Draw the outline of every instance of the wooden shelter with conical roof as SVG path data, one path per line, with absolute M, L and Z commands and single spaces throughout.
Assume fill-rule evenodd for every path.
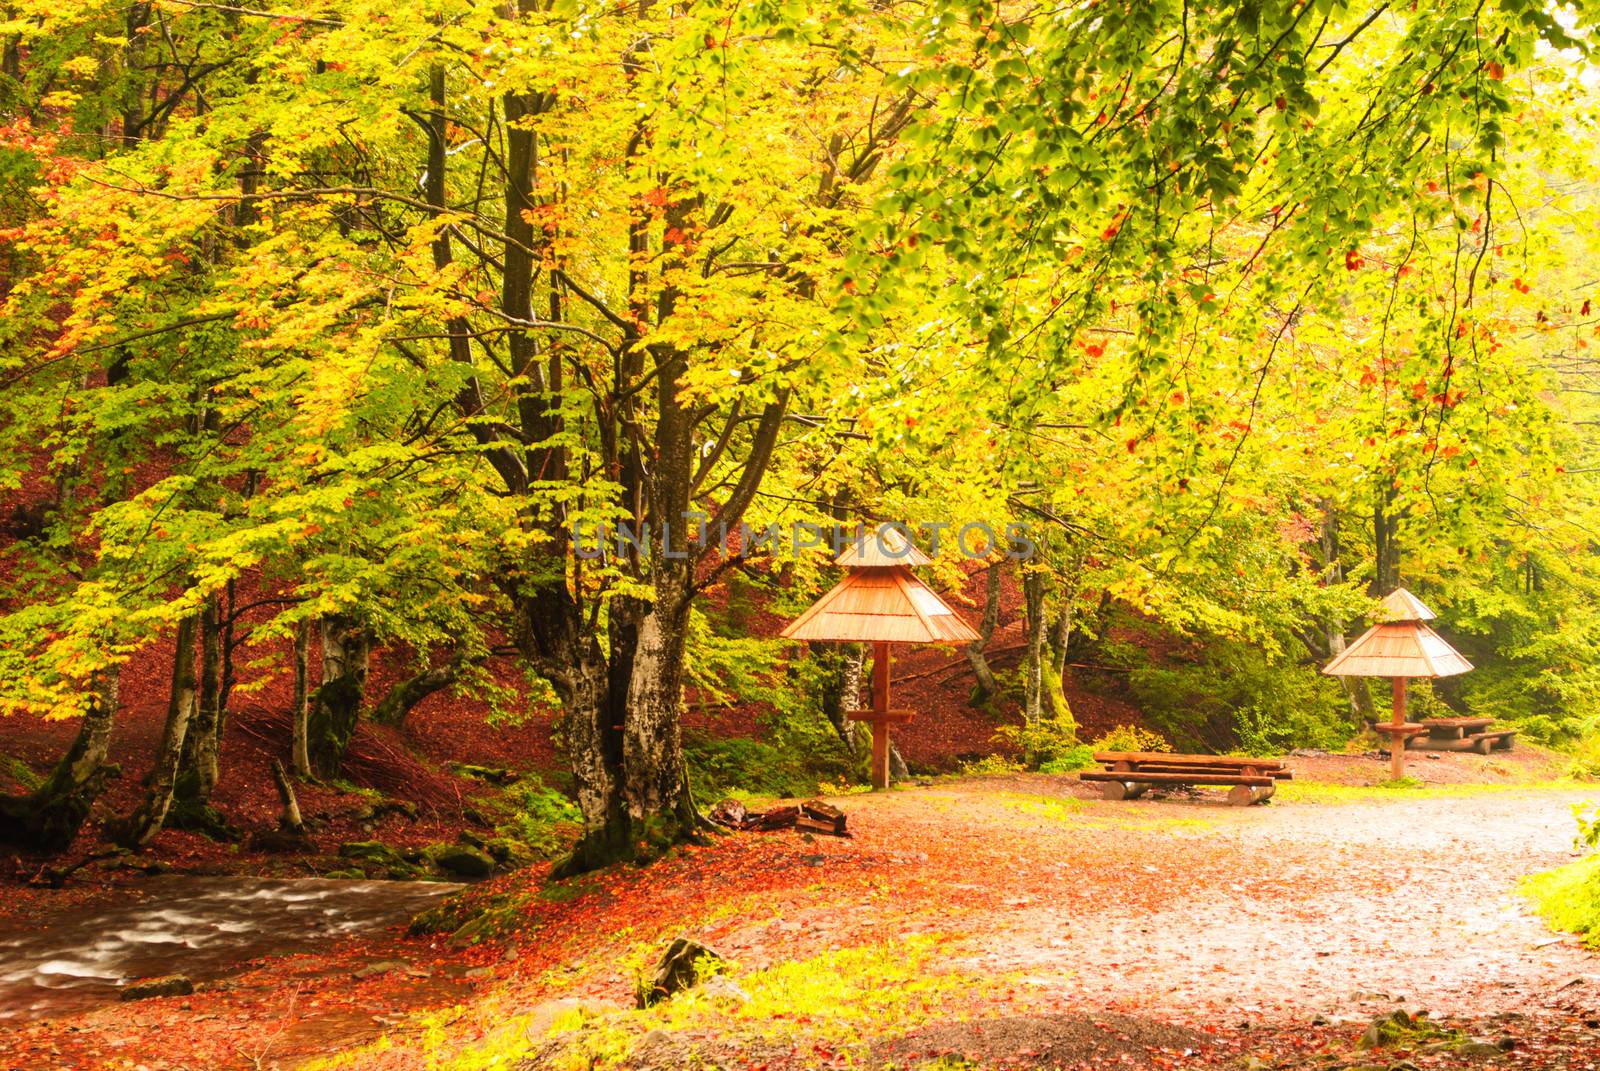
M 1393 683 L 1393 722 L 1374 726 L 1377 731 L 1390 736 L 1392 779 L 1399 780 L 1404 774 L 1405 738 L 1427 731 L 1426 726 L 1406 723 L 1406 681 L 1411 678 L 1435 678 L 1455 675 L 1472 670 L 1472 665 L 1424 622 L 1436 618 L 1434 612 L 1404 588 L 1399 588 L 1381 600 L 1385 619 L 1368 629 L 1322 670 L 1328 675 L 1390 677 Z
M 912 568 L 932 561 L 894 527 L 885 525 L 869 536 L 863 533 L 834 560 L 849 570 L 844 579 L 780 632 L 784 638 L 812 641 L 868 642 L 873 644 L 873 701 L 871 709 L 847 712 L 850 718 L 873 726 L 872 781 L 874 788 L 886 788 L 889 783 L 890 724 L 910 722 L 912 711 L 890 709 L 890 644 L 895 643 L 969 643 L 981 636 L 912 572 Z

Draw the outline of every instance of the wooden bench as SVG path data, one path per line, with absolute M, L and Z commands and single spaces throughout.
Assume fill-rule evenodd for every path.
M 1105 769 L 1079 773 L 1080 781 L 1101 783 L 1105 799 L 1120 800 L 1139 798 L 1153 785 L 1185 785 L 1230 786 L 1229 805 L 1242 806 L 1263 802 L 1273 796 L 1277 781 L 1292 779 L 1292 772 L 1282 761 L 1244 756 L 1226 756 L 1150 753 L 1104 752 L 1093 756 Z

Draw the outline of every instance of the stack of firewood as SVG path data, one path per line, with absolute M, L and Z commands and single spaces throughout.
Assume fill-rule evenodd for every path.
M 797 806 L 780 806 L 764 812 L 749 811 L 740 801 L 731 798 L 722 800 L 711 809 L 707 816 L 714 823 L 725 828 L 739 831 L 758 832 L 794 829 L 798 832 L 843 837 L 849 837 L 846 827 L 846 816 L 840 809 L 820 800 L 808 800 Z

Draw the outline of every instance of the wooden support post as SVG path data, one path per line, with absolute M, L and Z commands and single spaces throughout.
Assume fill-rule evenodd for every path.
M 874 789 L 885 789 L 889 786 L 890 774 L 890 730 L 888 722 L 890 693 L 890 666 L 889 643 L 877 642 L 874 649 L 872 691 L 873 697 L 872 706 L 876 716 L 871 723 L 872 732 L 871 782 Z
M 1398 781 L 1404 777 L 1406 748 L 1404 736 L 1397 732 L 1391 735 L 1391 780 Z M 1406 677 L 1395 677 L 1393 681 L 1393 724 L 1397 727 L 1404 725 L 1406 720 Z

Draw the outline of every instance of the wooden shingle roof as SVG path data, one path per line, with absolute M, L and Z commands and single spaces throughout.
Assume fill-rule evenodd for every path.
M 1379 623 L 1364 633 L 1323 669 L 1324 674 L 1354 676 L 1424 678 L 1452 676 L 1472 670 L 1472 665 L 1433 630 L 1417 619 Z
M 1435 619 L 1437 615 L 1417 598 L 1404 588 L 1398 588 L 1382 600 L 1381 604 L 1387 620 L 1392 622 L 1405 621 L 1426 621 Z
M 852 568 L 891 567 L 907 567 L 931 564 L 931 559 L 912 543 L 895 527 L 884 525 L 871 534 L 861 532 L 835 559 L 835 564 Z
M 782 630 L 781 635 L 789 639 L 870 642 L 931 642 L 964 643 L 979 640 L 979 634 L 904 565 L 889 567 L 856 567 L 819 601 Z

